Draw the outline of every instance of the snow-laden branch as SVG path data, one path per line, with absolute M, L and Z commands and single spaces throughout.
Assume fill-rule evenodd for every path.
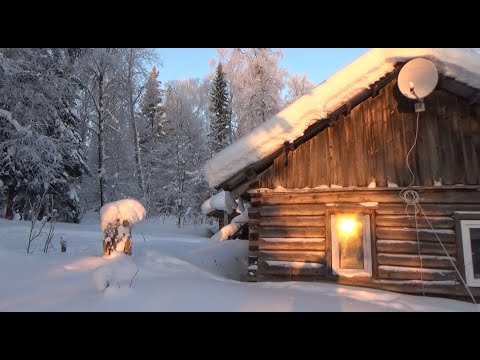
M 3 109 L 0 109 L 0 116 L 4 117 L 6 120 L 12 124 L 17 132 L 22 133 L 31 133 L 31 130 L 27 127 L 22 126 L 19 122 L 12 117 L 11 112 L 8 111 Z

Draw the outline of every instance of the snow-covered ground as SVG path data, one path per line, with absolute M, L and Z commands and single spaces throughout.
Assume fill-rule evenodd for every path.
M 189 226 L 180 231 L 172 224 L 153 219 L 147 220 L 133 228 L 133 254 L 131 258 L 119 252 L 110 257 L 102 257 L 100 218 L 98 214 L 87 214 L 81 224 L 57 224 L 56 233 L 67 240 L 67 252 L 61 254 L 57 239 L 52 250 L 46 254 L 41 251 L 43 244 L 39 241 L 33 243 L 34 254 L 26 254 L 25 247 L 29 223 L 0 220 L 0 311 L 480 311 L 480 306 L 465 302 L 436 298 L 403 295 L 390 292 L 320 283 L 280 282 L 276 283 L 248 283 L 237 281 L 246 264 L 247 242 L 242 240 L 219 242 L 210 241 L 206 228 Z M 101 292 L 97 288 L 108 274 L 112 277 L 111 285 Z

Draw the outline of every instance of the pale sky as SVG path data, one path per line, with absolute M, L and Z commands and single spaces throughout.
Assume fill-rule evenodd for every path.
M 282 48 L 284 55 L 281 66 L 287 68 L 290 74 L 299 73 L 306 73 L 311 81 L 317 85 L 321 82 L 329 77 L 335 72 L 350 63 L 369 49 L 366 48 Z M 210 71 L 209 60 L 214 57 L 218 57 L 215 48 L 159 48 L 158 52 L 163 61 L 164 66 L 159 68 L 159 79 L 164 83 L 171 80 L 184 79 L 193 77 L 202 78 Z

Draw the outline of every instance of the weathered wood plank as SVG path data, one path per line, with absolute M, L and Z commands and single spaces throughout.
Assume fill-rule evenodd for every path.
M 347 179 L 348 175 L 347 170 L 348 164 L 346 158 L 347 152 L 346 154 L 345 131 L 345 119 L 344 115 L 340 115 L 335 130 L 334 128 L 335 139 L 335 146 L 336 156 L 338 164 L 339 179 L 337 185 L 347 187 Z
M 399 144 L 397 139 L 394 140 L 394 136 L 398 136 L 402 132 L 393 130 L 398 129 L 398 125 L 395 129 L 395 124 L 398 124 L 399 122 L 392 118 L 392 114 L 389 114 L 390 109 L 393 107 L 389 104 L 391 91 L 387 91 L 383 93 L 386 98 L 382 108 L 383 116 L 382 118 L 384 135 L 383 139 L 383 143 L 385 158 L 385 173 L 390 182 L 394 182 L 400 185 L 400 182 L 396 175 L 396 155 L 399 150 Z
M 301 145 L 301 163 L 302 161 L 301 168 L 302 170 L 300 178 L 300 188 L 311 187 L 310 177 L 311 169 L 313 167 L 310 166 L 309 155 L 310 147 L 308 143 L 305 143 Z
M 455 231 L 447 229 L 438 230 L 434 231 L 429 229 L 421 229 L 417 230 L 410 228 L 379 227 L 377 225 L 376 231 L 376 235 L 378 239 L 400 240 L 417 240 L 417 232 L 419 241 L 438 242 L 435 232 L 439 238 L 443 243 L 455 243 Z
M 312 276 L 316 276 L 325 274 L 325 264 L 321 263 L 297 262 L 280 261 L 270 260 L 259 260 L 258 265 L 258 273 L 268 275 L 295 275 Z
M 477 172 L 476 173 L 478 164 L 474 162 L 473 155 L 474 151 L 472 137 L 472 129 L 470 120 L 471 108 L 464 102 L 457 98 L 460 118 L 460 134 L 461 138 L 462 152 L 464 163 L 465 174 L 466 184 L 476 184 Z
M 293 251 L 279 250 L 277 251 L 259 251 L 259 259 L 262 260 L 292 261 L 308 262 L 312 262 L 321 263 L 325 261 L 325 251 Z
M 304 250 L 321 251 L 325 251 L 326 245 L 325 238 L 260 238 L 258 247 L 262 250 Z
M 353 185 L 350 179 L 355 177 L 355 173 L 352 173 L 350 164 L 353 164 L 355 159 L 352 155 L 351 131 L 350 127 L 351 121 L 351 116 L 343 117 L 340 138 L 340 145 L 342 153 L 341 161 L 342 167 L 342 177 L 343 181 L 342 185 L 346 187 Z
M 373 128 L 372 111 L 371 107 L 372 101 L 371 99 L 367 99 L 361 106 L 363 107 L 364 125 L 365 123 L 364 132 L 364 136 L 366 148 L 365 150 L 367 158 L 367 162 L 368 176 L 367 183 L 369 183 L 371 179 L 377 177 L 376 169 L 375 164 L 375 152 L 373 136 Z M 377 186 L 381 186 L 385 186 L 387 184 L 383 181 L 381 185 L 380 185 L 377 178 Z
M 411 267 L 433 268 L 440 269 L 449 269 L 454 270 L 454 269 L 450 260 L 448 256 L 421 255 L 421 263 L 419 255 L 405 255 L 381 253 L 377 253 L 377 260 L 379 265 L 385 265 Z M 456 259 L 452 258 L 452 262 L 456 263 Z
M 480 204 L 421 204 L 422 208 L 426 216 L 452 216 L 455 211 L 480 211 Z M 379 204 L 379 208 L 375 210 L 377 215 L 405 215 L 405 204 Z M 413 210 L 409 209 L 410 213 L 408 214 L 413 215 Z M 417 216 L 422 217 L 422 212 Z
M 285 159 L 285 154 L 282 150 L 282 152 L 279 157 L 276 158 L 274 162 L 275 172 L 273 184 L 274 189 L 275 188 L 279 186 L 286 186 L 285 179 L 285 169 L 284 165 Z
M 373 99 L 372 118 L 372 132 L 373 130 L 372 138 L 374 142 L 374 153 L 376 174 L 377 186 L 386 186 L 387 179 L 385 171 L 385 152 L 383 140 L 384 135 L 383 132 L 383 118 L 382 103 L 385 97 L 380 95 Z M 383 88 L 381 91 L 383 92 Z
M 329 162 L 329 145 L 328 140 L 327 131 L 323 131 L 325 132 L 320 133 L 318 137 L 319 141 L 317 147 L 320 151 L 316 153 L 319 154 L 319 167 L 323 168 L 319 175 L 318 181 L 316 186 L 326 185 L 330 185 L 331 181 L 331 165 Z M 318 155 L 311 158 L 309 163 L 315 162 Z
M 473 154 L 473 163 L 475 167 L 476 179 L 476 184 L 480 184 L 480 105 L 477 104 L 472 112 L 471 117 L 472 140 Z M 479 114 L 476 117 L 475 114 Z
M 269 167 L 268 172 L 266 177 L 268 178 L 266 183 L 267 187 L 271 189 L 275 188 L 274 184 L 275 174 L 275 168 L 273 164 Z
M 282 185 L 283 181 L 281 179 L 280 172 L 281 174 L 281 169 L 280 165 L 281 159 L 284 157 L 281 155 L 275 159 L 273 165 L 274 172 L 273 170 L 272 188 L 275 188 Z
M 407 180 L 405 182 L 408 186 L 412 181 L 412 176 L 408 170 L 407 163 L 407 156 L 410 150 L 412 149 L 408 157 L 410 167 L 414 174 L 415 178 L 414 185 L 418 185 L 423 184 L 421 181 L 419 166 L 418 147 L 416 146 L 412 147 L 414 143 L 415 139 L 416 127 L 416 121 L 412 114 L 403 113 L 399 113 L 400 120 L 402 124 L 403 128 L 404 137 L 403 138 L 403 146 L 405 150 L 405 154 L 403 164 L 401 160 L 397 162 L 397 172 L 401 172 L 403 177 Z
M 291 227 L 307 227 L 311 226 L 316 227 L 321 226 L 325 226 L 325 216 L 283 216 L 279 217 L 261 217 L 260 222 L 261 226 L 268 226 Z
M 269 227 L 261 226 L 259 233 L 261 238 L 320 238 L 325 236 L 325 227 Z
M 419 244 L 415 241 L 386 240 L 380 239 L 376 241 L 376 248 L 378 253 L 388 253 L 411 254 L 418 254 L 418 247 L 420 247 L 420 253 L 427 255 L 435 255 L 446 256 L 445 252 L 440 244 L 441 243 L 427 242 L 420 242 Z M 452 244 L 444 244 L 445 249 L 450 256 L 455 256 L 456 252 L 456 245 Z
M 432 96 L 425 99 L 425 106 L 430 110 L 420 114 L 420 117 L 425 123 L 427 131 L 422 134 L 426 141 L 427 146 L 428 150 L 427 154 L 429 162 L 424 164 L 430 167 L 431 175 L 433 181 L 439 181 L 441 178 L 441 167 L 444 165 L 440 163 L 440 153 L 439 138 L 438 121 L 436 121 L 435 100 L 436 94 L 432 94 Z
M 429 131 L 427 124 L 425 120 L 422 115 L 422 121 L 418 121 L 418 131 L 419 135 L 417 141 L 416 148 L 420 165 L 420 173 L 421 183 L 428 186 L 433 186 L 433 177 L 430 164 L 430 150 L 428 141 Z M 416 114 L 414 119 L 411 120 L 416 124 Z
M 330 166 L 331 176 L 330 183 L 332 184 L 339 185 L 341 182 L 341 166 L 340 161 L 339 142 L 337 134 L 338 132 L 338 119 L 337 122 L 333 127 L 328 127 L 328 136 L 329 154 L 330 160 L 329 164 Z
M 454 148 L 451 135 L 452 131 L 452 123 L 448 114 L 447 97 L 449 96 L 442 91 L 437 91 L 435 95 L 435 101 L 436 99 L 435 107 L 437 116 L 436 117 L 439 128 L 443 130 L 439 132 L 439 142 L 440 158 L 442 166 L 442 182 L 447 185 L 455 184 L 455 175 L 454 177 L 455 166 L 454 153 L 458 150 Z
M 455 280 L 435 281 L 405 280 L 392 280 L 368 278 L 361 278 L 355 277 L 351 278 L 345 277 L 337 277 L 333 278 L 327 275 L 314 276 L 284 275 L 264 275 L 260 274 L 256 280 L 263 281 L 276 282 L 288 280 L 295 281 L 308 281 L 331 282 L 344 285 L 360 286 L 370 288 L 386 290 L 395 292 L 411 294 L 441 295 L 456 296 L 460 296 L 465 297 L 465 301 L 469 301 L 469 295 L 464 287 L 460 282 Z M 480 288 L 471 288 L 470 290 L 476 298 L 480 303 Z M 411 309 L 407 307 L 406 310 Z
M 320 134 L 319 134 L 307 142 L 308 146 L 308 151 L 306 155 L 306 163 L 309 168 L 309 173 L 308 177 L 306 181 L 308 186 L 312 188 L 317 186 L 318 177 L 320 168 L 322 164 L 321 163 L 316 166 L 311 166 L 312 159 L 320 159 L 320 153 L 317 157 L 315 151 L 316 141 L 317 143 L 319 138 Z
M 281 204 L 314 204 L 327 203 L 348 202 L 353 203 L 368 202 L 391 203 L 401 203 L 402 201 L 399 195 L 399 191 L 383 190 L 370 191 L 364 190 L 353 191 L 345 190 L 340 191 L 326 191 L 298 193 L 266 193 L 262 194 L 262 204 L 268 205 Z M 461 203 L 468 204 L 480 204 L 480 191 L 474 190 L 442 190 L 425 190 L 419 194 L 421 204 L 436 204 L 434 203 L 455 204 Z
M 458 277 L 455 271 L 442 269 L 423 269 L 406 267 L 392 266 L 381 265 L 379 268 L 379 277 L 383 279 L 411 280 L 437 281 L 452 280 L 457 280 Z
M 412 180 L 411 175 L 407 167 L 407 153 L 409 149 L 406 148 L 406 143 L 404 126 L 400 115 L 397 108 L 393 112 L 390 117 L 390 121 L 392 125 L 394 145 L 394 156 L 396 180 L 393 182 L 400 186 L 406 186 L 410 184 Z M 415 155 L 411 153 L 411 158 L 409 162 L 413 172 L 415 170 Z
M 364 141 L 364 130 L 363 117 L 361 112 L 360 107 L 356 107 L 356 108 L 352 110 L 350 122 L 351 122 L 353 126 L 354 146 L 355 157 L 356 171 L 356 186 L 367 186 L 368 184 L 366 172 L 366 164 L 364 149 L 365 148 Z
M 314 216 L 319 215 L 325 215 L 325 206 L 322 204 L 315 204 L 311 205 L 307 204 L 301 205 L 294 205 L 284 204 L 282 205 L 263 205 L 260 209 L 260 213 L 262 217 L 279 216 L 293 216 L 310 215 Z
M 445 281 L 436 281 L 432 282 L 428 281 L 412 280 L 408 281 L 408 280 L 399 281 L 393 280 L 374 280 L 374 285 L 381 289 L 403 293 L 434 295 L 446 295 L 458 297 L 460 296 L 465 297 L 465 300 L 470 301 L 470 297 L 464 286 L 458 281 L 449 280 Z M 478 301 L 480 300 L 480 288 L 472 288 L 471 291 Z
M 417 216 L 416 221 L 414 216 L 390 215 L 377 215 L 376 220 L 376 225 L 384 227 L 404 227 L 415 228 L 416 226 L 419 228 L 430 228 L 430 224 L 436 229 L 454 229 L 454 221 L 452 217 L 429 217 L 428 220 L 422 215 Z
M 292 171 L 291 178 L 292 182 L 290 186 L 288 187 L 292 188 L 296 188 L 299 189 L 301 188 L 300 183 L 300 175 L 302 170 L 302 165 L 300 157 L 301 157 L 301 147 L 296 148 L 292 153 L 292 162 L 291 167 Z
M 466 182 L 466 172 L 465 165 L 463 160 L 462 147 L 463 138 L 461 132 L 461 127 L 460 110 L 458 102 L 458 98 L 453 96 L 448 96 L 447 98 L 448 100 L 447 113 L 450 118 L 452 125 L 452 130 L 450 134 L 453 143 L 454 151 L 454 178 L 456 183 L 465 184 Z

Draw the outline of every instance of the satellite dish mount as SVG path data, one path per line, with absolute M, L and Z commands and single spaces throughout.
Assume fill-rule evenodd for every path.
M 398 86 L 402 94 L 407 98 L 417 100 L 415 104 L 415 112 L 421 112 L 425 110 L 424 98 L 433 92 L 438 82 L 438 73 L 436 67 L 431 61 L 421 58 L 416 58 L 406 63 L 401 70 L 398 77 Z

